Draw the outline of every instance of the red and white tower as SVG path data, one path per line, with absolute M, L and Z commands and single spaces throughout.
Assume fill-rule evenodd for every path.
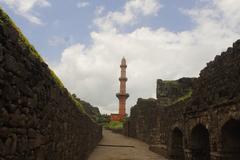
M 128 92 L 127 94 L 126 91 L 126 84 L 127 80 L 126 73 L 127 63 L 126 65 L 126 60 L 123 56 L 120 67 L 121 69 L 121 75 L 119 79 L 120 83 L 120 92 L 116 94 L 116 95 L 119 100 L 119 114 L 121 117 L 122 119 L 126 114 L 126 100 L 129 96 Z
M 126 84 L 127 80 L 126 73 L 127 64 L 126 63 L 126 59 L 123 57 L 121 61 L 121 66 L 120 64 L 121 71 L 121 75 L 119 79 L 120 83 L 120 92 L 116 94 L 116 95 L 119 100 L 119 113 L 117 114 L 111 114 L 111 120 L 115 121 L 119 121 L 123 120 L 124 116 L 125 118 L 126 112 L 126 101 L 129 96 L 128 92 L 127 94 L 126 91 Z

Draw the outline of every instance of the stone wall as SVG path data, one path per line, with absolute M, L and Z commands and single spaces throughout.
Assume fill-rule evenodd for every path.
M 168 106 L 172 104 L 182 100 L 191 96 L 192 92 L 192 88 L 194 80 L 196 80 L 196 78 L 182 78 L 178 80 L 166 80 L 164 81 L 160 79 L 157 80 L 157 88 L 156 92 L 157 98 L 159 105 L 164 106 Z
M 81 109 L 84 110 L 85 113 L 92 119 L 97 122 L 98 122 L 101 115 L 101 114 L 98 107 L 95 107 L 93 106 L 89 103 L 83 100 L 82 100 L 79 98 L 74 94 L 72 94 L 72 98 L 74 98 L 74 100 L 81 104 Z
M 182 92 L 187 88 L 177 83 L 177 81 L 166 81 L 158 80 L 157 95 L 156 103 L 152 105 L 148 103 L 143 104 L 139 108 L 139 101 L 131 110 L 131 116 L 125 127 L 125 133 L 131 136 L 138 138 L 147 142 L 151 145 L 150 149 L 165 155 L 170 159 L 181 160 L 236 160 L 240 159 L 240 73 L 240 39 L 231 46 L 227 51 L 218 56 L 211 62 L 207 64 L 207 67 L 202 70 L 199 78 L 190 80 L 188 84 L 188 89 L 192 90 L 192 94 L 188 96 L 187 92 Z M 146 127 L 149 132 L 144 132 Z M 183 95 L 180 93 L 186 93 Z
M 68 92 L 63 86 L 59 80 L 43 61 L 36 51 L 28 42 L 5 13 L 0 8 L 0 160 L 81 160 L 86 159 L 88 155 L 93 149 L 101 138 L 101 128 L 79 109 L 76 102 L 72 98 Z
M 153 113 L 156 113 L 157 112 L 156 101 L 155 99 L 146 99 L 148 100 L 142 99 L 138 99 L 137 104 L 133 107 L 131 109 L 131 114 L 129 122 L 130 122 L 128 128 L 129 128 L 128 135 L 132 137 L 138 138 L 148 143 L 149 143 L 153 142 L 151 140 L 152 134 L 154 134 L 154 130 L 157 126 L 157 121 L 156 117 L 157 115 Z
M 203 109 L 205 106 L 209 106 L 231 101 L 238 101 L 240 96 L 240 82 L 239 84 L 240 78 L 240 40 L 233 44 L 233 47 L 229 47 L 226 52 L 223 52 L 222 54 L 215 57 L 215 60 L 208 63 L 206 68 L 203 69 L 200 73 L 200 77 L 195 81 L 197 81 L 194 86 L 193 95 L 193 105 L 197 106 L 199 109 Z

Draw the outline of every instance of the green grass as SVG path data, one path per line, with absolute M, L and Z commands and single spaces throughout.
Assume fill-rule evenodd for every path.
M 104 128 L 113 129 L 122 129 L 123 127 L 123 122 L 117 121 L 110 121 L 110 122 L 105 124 L 104 127 Z
M 75 97 L 69 93 L 70 100 L 71 98 L 72 100 L 73 101 L 75 105 L 80 111 L 81 112 L 88 116 L 89 118 L 90 120 L 91 118 L 91 121 L 96 123 L 96 119 L 95 121 L 94 118 L 89 115 L 85 110 L 84 107 L 79 100 L 75 99 L 77 98 Z
M 63 91 L 64 87 L 65 88 L 63 84 L 59 78 L 55 73 L 55 72 L 50 69 L 49 68 L 50 72 L 50 73 L 55 82 L 56 82 L 57 86 L 59 86 L 62 91 Z
M 79 110 L 83 113 L 85 113 L 84 109 L 81 103 L 75 99 L 72 95 L 69 94 L 69 96 L 75 104 Z
M 183 96 L 177 99 L 173 104 L 175 104 L 179 102 L 183 101 L 191 97 L 192 95 L 192 90 L 189 90 L 189 92 Z
M 178 83 L 178 81 L 174 80 L 166 80 L 162 82 L 169 85 L 177 85 Z

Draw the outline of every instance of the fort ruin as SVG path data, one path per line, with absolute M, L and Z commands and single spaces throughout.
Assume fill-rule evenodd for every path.
M 215 58 L 214 61 L 208 63 L 206 68 L 201 71 L 199 78 L 184 78 L 174 81 L 169 81 L 157 80 L 157 99 L 139 99 L 136 105 L 131 108 L 131 115 L 129 120 L 125 125 L 125 135 L 137 138 L 146 142 L 151 145 L 150 149 L 163 155 L 171 159 L 180 160 L 240 160 L 240 70 L 240 39 L 224 52 Z

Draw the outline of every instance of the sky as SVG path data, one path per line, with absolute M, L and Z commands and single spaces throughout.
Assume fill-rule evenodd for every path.
M 118 110 L 118 100 L 115 95 L 119 89 L 120 63 L 123 56 L 126 58 L 128 66 L 127 71 L 127 91 L 130 95 L 127 101 L 127 113 L 136 102 L 138 98 L 156 98 L 156 83 L 157 79 L 169 80 L 174 80 L 184 77 L 198 77 L 201 70 L 205 67 L 207 62 L 213 60 L 215 56 L 226 50 L 235 41 L 240 38 L 240 0 L 100 0 L 57 0 L 0 0 L 0 5 L 16 23 L 25 35 L 35 47 L 48 64 L 56 73 L 70 92 L 98 107 L 102 113 L 116 113 Z

